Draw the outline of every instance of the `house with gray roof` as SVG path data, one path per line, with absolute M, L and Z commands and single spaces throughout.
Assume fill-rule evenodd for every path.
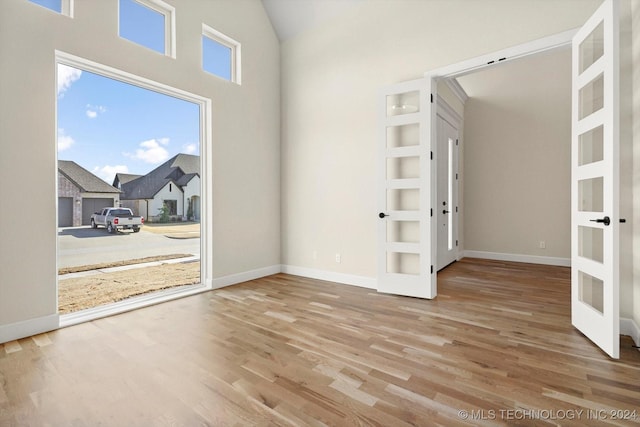
M 118 206 L 120 198 L 120 191 L 73 161 L 58 160 L 58 227 L 89 225 L 91 214 L 105 207 Z
M 116 173 L 113 183 L 113 187 L 120 189 L 121 185 L 138 178 L 142 176 L 142 175 L 131 174 L 121 173 Z
M 140 176 L 125 174 L 117 174 L 112 185 L 122 191 L 120 198 L 121 206 L 130 208 L 136 215 L 140 215 L 151 221 L 157 220 L 163 206 L 167 207 L 169 215 L 173 218 L 200 220 L 200 156 L 186 154 L 178 154 L 145 175 Z

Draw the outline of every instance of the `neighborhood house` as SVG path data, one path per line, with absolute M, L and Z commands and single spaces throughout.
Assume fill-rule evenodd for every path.
M 118 206 L 120 198 L 120 191 L 96 176 L 73 161 L 58 160 L 58 227 L 89 225 L 92 214 L 105 207 Z
M 120 206 L 129 208 L 137 215 L 142 216 L 150 222 L 161 220 L 162 207 L 166 207 L 165 219 L 200 221 L 200 156 L 185 154 L 178 154 L 152 171 L 145 175 L 117 174 L 113 183 L 113 187 L 121 191 L 120 198 Z

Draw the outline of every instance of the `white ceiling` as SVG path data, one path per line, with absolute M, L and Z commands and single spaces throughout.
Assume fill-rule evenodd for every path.
M 330 20 L 335 17 L 345 12 L 366 0 L 262 0 L 264 7 L 281 42 L 285 41 L 293 37 L 306 30 L 310 29 Z

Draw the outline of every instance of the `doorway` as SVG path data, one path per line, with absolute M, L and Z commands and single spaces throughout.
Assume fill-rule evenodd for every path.
M 449 118 L 445 118 L 445 113 L 439 111 L 437 118 L 437 149 L 438 155 L 436 168 L 437 180 L 437 200 L 435 216 L 437 224 L 437 270 L 439 271 L 457 260 L 458 254 L 458 169 L 459 125 Z

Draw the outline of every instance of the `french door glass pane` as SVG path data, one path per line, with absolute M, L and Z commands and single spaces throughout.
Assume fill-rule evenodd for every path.
M 420 274 L 420 254 L 392 252 L 387 252 L 387 273 L 418 275 Z
M 578 162 L 579 166 L 600 161 L 603 160 L 603 126 L 601 125 L 579 136 L 579 157 Z
M 412 156 L 408 157 L 403 157 L 387 158 L 387 179 L 412 179 L 419 178 L 420 174 L 419 165 L 420 167 L 420 160 L 418 156 Z
M 602 21 L 587 38 L 580 44 L 579 51 L 580 58 L 579 59 L 579 66 L 580 70 L 579 73 L 581 73 L 603 56 L 604 52 L 604 24 Z
M 410 243 L 419 243 L 419 234 L 420 226 L 419 221 L 399 221 L 387 220 L 387 242 Z
M 604 104 L 604 75 L 601 74 L 579 90 L 579 119 L 582 119 L 602 109 Z
M 415 211 L 419 210 L 420 204 L 420 193 L 419 189 L 391 189 L 387 191 L 387 209 L 390 211 Z
M 419 125 L 417 124 L 412 124 L 397 126 L 393 126 L 387 127 L 387 148 L 393 148 L 415 146 L 419 146 Z
M 579 211 L 588 212 L 603 212 L 603 204 L 604 200 L 603 193 L 603 178 L 601 177 L 596 178 L 581 180 L 578 183 Z
M 419 91 L 414 91 L 405 93 L 390 95 L 387 96 L 387 116 L 393 116 L 414 113 L 419 111 Z
M 600 263 L 603 263 L 603 230 L 600 228 L 580 226 L 578 228 L 578 234 L 579 256 L 587 258 Z
M 592 307 L 599 312 L 603 314 L 603 281 L 584 272 L 580 271 L 578 276 L 579 286 L 579 300 Z

